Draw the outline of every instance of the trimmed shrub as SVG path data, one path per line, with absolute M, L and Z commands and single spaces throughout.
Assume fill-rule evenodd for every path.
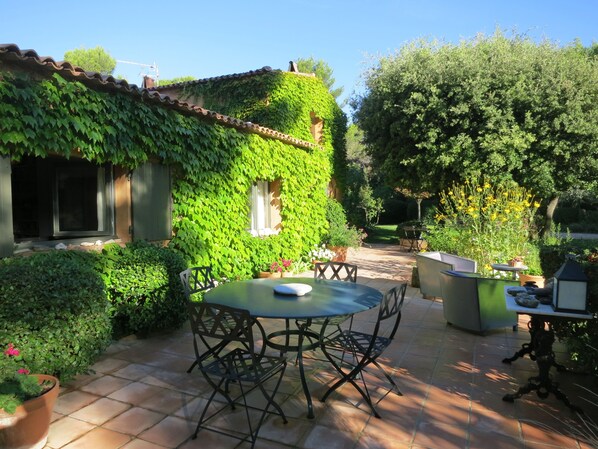
M 0 260 L 0 342 L 4 344 L 13 343 L 21 352 L 25 367 L 32 372 L 54 375 L 65 381 L 77 374 L 85 372 L 110 343 L 111 327 L 107 312 L 107 305 L 102 278 L 94 268 L 99 259 L 99 254 L 76 251 L 52 251 L 23 257 Z
M 145 335 L 149 332 L 179 327 L 186 319 L 186 301 L 178 273 L 188 268 L 183 256 L 169 249 L 141 241 L 127 244 L 124 248 L 117 245 L 109 245 L 104 248 L 101 269 L 105 284 L 107 297 L 110 303 L 109 314 L 113 321 L 115 337 L 134 333 Z

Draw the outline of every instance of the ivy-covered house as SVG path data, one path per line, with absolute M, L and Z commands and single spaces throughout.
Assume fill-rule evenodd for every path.
M 12 256 L 15 252 L 46 246 L 92 244 L 115 240 L 122 242 L 141 239 L 164 242 L 185 255 L 190 264 L 211 264 L 222 277 L 247 277 L 278 257 L 297 258 L 319 242 L 326 230 L 325 209 L 327 198 L 343 179 L 345 116 L 320 80 L 308 75 L 265 68 L 254 71 L 157 88 L 140 88 L 121 80 L 90 72 L 9 44 L 0 46 L 0 257 Z

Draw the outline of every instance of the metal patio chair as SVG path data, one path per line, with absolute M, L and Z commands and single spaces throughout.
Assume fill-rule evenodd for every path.
M 355 283 L 357 282 L 357 273 L 358 269 L 357 265 L 341 262 L 320 262 L 314 264 L 314 279 L 333 280 L 337 280 Z M 340 315 L 332 318 L 318 318 L 312 319 L 308 327 L 311 330 L 313 325 L 326 326 L 337 326 L 328 336 L 331 336 L 333 333 L 342 331 L 341 324 L 350 319 L 352 325 L 352 315 Z M 305 320 L 296 320 L 297 326 L 300 326 Z
M 376 417 L 381 418 L 373 403 L 365 378 L 364 373 L 370 365 L 374 365 L 390 384 L 389 392 L 394 390 L 398 396 L 402 394 L 395 382 L 377 360 L 392 342 L 398 328 L 401 318 L 401 310 L 403 305 L 407 284 L 405 283 L 387 291 L 384 296 L 379 307 L 378 318 L 371 334 L 350 330 L 344 330 L 329 337 L 324 337 L 325 328 L 322 329 L 322 343 L 321 347 L 326 357 L 341 377 L 329 388 L 321 399 L 323 403 L 334 391 L 347 382 L 354 386 L 367 403 Z M 388 336 L 381 335 L 381 330 L 386 321 L 391 327 Z M 387 321 L 395 317 L 394 323 Z
M 266 339 L 265 332 L 259 321 L 251 318 L 248 311 L 220 305 L 206 303 L 188 302 L 190 323 L 194 338 L 199 338 L 208 348 L 207 352 L 202 354 L 197 353 L 197 364 L 200 371 L 213 390 L 204 408 L 193 436 L 194 440 L 201 429 L 205 429 L 244 441 L 251 441 L 251 448 L 254 447 L 261 426 L 267 414 L 279 414 L 286 425 L 287 420 L 283 411 L 274 399 L 281 382 L 287 364 L 286 357 L 265 355 L 265 344 L 259 351 L 255 351 L 253 330 L 257 328 L 262 340 Z M 208 425 L 209 421 L 230 407 L 234 410 L 237 405 L 244 407 L 249 431 L 249 435 L 241 436 L 237 433 L 228 433 L 220 428 Z M 254 390 L 259 390 L 267 402 L 263 408 L 248 403 L 248 398 Z M 222 342 L 231 343 L 236 347 L 229 351 L 223 351 Z M 227 402 L 213 401 L 218 393 L 223 396 Z M 268 391 L 263 385 L 271 379 L 275 382 L 275 386 L 268 385 Z M 262 411 L 257 418 L 252 410 Z M 235 394 L 230 393 L 234 386 Z
M 211 266 L 199 266 L 186 269 L 180 273 L 180 278 L 183 285 L 184 291 L 188 302 L 191 302 L 193 295 L 208 291 L 216 286 Z M 187 370 L 187 373 L 190 373 L 198 363 L 196 359 Z M 196 345 L 196 341 L 194 338 L 194 347 L 196 354 L 198 350 Z M 227 346 L 224 343 L 222 347 Z

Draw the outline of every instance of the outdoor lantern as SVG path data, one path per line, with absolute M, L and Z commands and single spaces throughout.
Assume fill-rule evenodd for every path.
M 555 311 L 581 313 L 587 313 L 587 287 L 588 279 L 579 263 L 571 259 L 567 259 L 565 262 L 554 275 L 553 298 L 552 304 Z

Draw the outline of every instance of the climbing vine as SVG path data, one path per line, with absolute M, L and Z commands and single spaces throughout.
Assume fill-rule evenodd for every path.
M 230 100 L 217 111 L 269 127 L 307 141 L 311 141 L 309 112 L 313 111 L 324 120 L 322 148 L 306 150 L 272 139 L 207 122 L 192 113 L 183 113 L 126 93 L 99 91 L 79 82 L 66 80 L 57 73 L 44 77 L 12 71 L 0 64 L 0 155 L 10 155 L 15 161 L 26 155 L 42 157 L 54 154 L 69 158 L 75 154 L 94 163 L 111 163 L 133 169 L 148 160 L 158 159 L 173 167 L 173 238 L 169 246 L 183 253 L 191 264 L 210 264 L 221 276 L 242 278 L 251 276 L 257 269 L 258 259 L 296 258 L 308 251 L 326 231 L 325 209 L 327 184 L 339 160 L 343 160 L 344 145 L 338 145 L 344 135 L 344 116 L 323 85 L 317 86 L 318 81 L 307 77 L 289 77 L 283 74 L 247 79 L 238 86 L 250 92 L 255 83 L 262 83 L 262 90 L 270 100 L 270 106 L 266 106 L 250 95 L 236 96 L 228 92 Z M 247 230 L 249 223 L 249 193 L 252 183 L 258 180 L 272 181 L 281 178 L 282 230 L 279 234 L 265 238 L 252 237 Z M 225 92 L 214 85 L 214 97 L 223 98 Z

